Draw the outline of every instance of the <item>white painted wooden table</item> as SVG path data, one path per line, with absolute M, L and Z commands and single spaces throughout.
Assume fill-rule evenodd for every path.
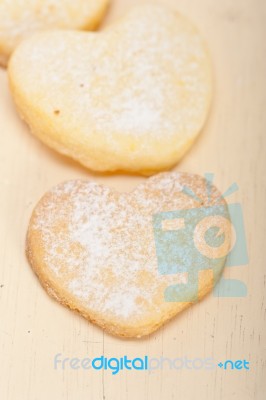
M 0 69 L 0 325 L 0 400 L 99 400 L 153 400 L 166 399 L 191 400 L 195 398 L 202 400 L 262 400 L 266 398 L 266 259 L 265 255 L 266 193 L 265 177 L 266 127 L 266 43 L 265 39 L 266 5 L 265 0 L 167 0 L 178 10 L 192 19 L 199 27 L 207 39 L 213 60 L 215 72 L 215 97 L 211 114 L 203 133 L 193 148 L 175 169 L 199 173 L 214 172 L 216 185 L 224 191 L 235 180 L 241 189 L 229 200 L 241 202 L 243 208 L 250 261 L 248 266 L 227 268 L 224 275 L 243 280 L 248 288 L 248 297 L 242 298 L 218 299 L 211 295 L 181 315 L 154 335 L 146 339 L 125 341 L 111 337 L 50 299 L 43 290 L 31 270 L 24 255 L 25 232 L 33 206 L 42 195 L 55 184 L 67 179 L 88 177 L 121 190 L 130 190 L 145 179 L 141 177 L 111 176 L 96 176 L 74 163 L 48 149 L 29 134 L 27 127 L 21 122 L 15 111 L 8 89 L 6 72 Z M 54 355 L 61 352 L 65 357 L 95 357 L 103 354 L 108 357 L 135 356 L 194 358 L 212 356 L 215 360 L 246 359 L 250 361 L 250 370 L 225 371 L 218 368 L 211 370 L 165 370 L 152 372 L 124 371 L 114 376 L 109 371 L 55 370 L 53 366 Z M 113 19 L 141 0 L 114 0 L 105 24 L 110 24 Z

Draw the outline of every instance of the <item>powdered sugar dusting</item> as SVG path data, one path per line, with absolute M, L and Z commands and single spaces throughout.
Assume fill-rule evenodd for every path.
M 173 173 L 165 173 L 149 179 L 147 183 L 141 185 L 129 194 L 121 194 L 91 182 L 73 181 L 59 185 L 48 194 L 36 208 L 31 228 L 32 232 L 39 233 L 44 251 L 46 268 L 52 271 L 59 283 L 90 310 L 114 316 L 122 321 L 137 320 L 151 312 L 158 313 L 163 300 L 163 290 L 167 285 L 177 283 L 180 277 L 159 275 L 153 235 L 152 216 L 158 212 L 197 206 L 194 200 L 188 198 L 182 191 L 184 183 L 190 185 L 205 202 L 205 187 L 202 178 Z
M 21 78 L 21 85 L 28 98 L 32 97 L 31 89 L 38 80 L 38 106 L 47 113 L 47 118 L 53 118 L 53 110 L 60 109 L 62 115 L 67 115 L 69 132 L 79 127 L 83 139 L 95 133 L 106 140 L 110 147 L 118 150 L 120 137 L 131 137 L 137 140 L 141 139 L 142 151 L 149 148 L 152 138 L 177 139 L 171 146 L 179 146 L 179 139 L 191 138 L 198 134 L 205 120 L 210 100 L 211 84 L 209 59 L 202 39 L 197 31 L 182 17 L 164 7 L 153 5 L 143 5 L 132 10 L 124 20 L 98 34 L 87 34 L 71 32 L 56 32 L 38 37 L 38 45 L 25 44 L 24 50 L 27 54 L 27 66 L 21 67 L 21 60 L 16 61 L 20 64 Z M 47 85 L 53 90 L 54 97 L 47 90 Z
M 74 0 L 60 0 L 2 0 L 0 3 L 0 21 L 1 19 L 0 36 L 1 48 L 7 49 L 10 54 L 21 40 L 35 32 L 50 29 L 81 29 L 85 27 L 94 26 L 94 22 L 97 17 L 100 10 L 104 8 L 109 0 Z

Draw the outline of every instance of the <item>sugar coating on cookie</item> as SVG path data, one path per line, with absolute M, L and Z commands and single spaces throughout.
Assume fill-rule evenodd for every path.
M 21 41 L 23 39 L 35 32 L 50 29 L 94 29 L 98 25 L 102 18 L 110 0 L 17 0 L 0 0 L 0 64 L 5 66 L 12 52 Z
M 197 210 L 219 204 L 226 209 L 226 217 L 228 217 L 226 204 L 217 189 L 212 186 L 211 190 L 207 190 L 206 180 L 196 175 L 181 173 L 163 173 L 147 180 L 130 193 L 122 194 L 90 181 L 71 181 L 60 184 L 44 196 L 34 210 L 29 226 L 27 238 L 27 252 L 30 263 L 47 292 L 58 301 L 79 313 L 112 334 L 123 337 L 139 337 L 149 334 L 190 305 L 195 295 L 195 288 L 191 288 L 187 291 L 190 301 L 169 302 L 165 300 L 165 289 L 171 285 L 181 284 L 186 289 L 186 274 L 174 273 L 163 274 L 159 272 L 155 242 L 153 218 L 155 214 L 178 210 Z M 199 272 L 198 298 L 200 299 L 212 289 L 214 280 L 208 260 L 206 260 L 208 268 Z M 220 276 L 225 262 L 225 258 L 219 258 L 216 263 L 216 275 Z M 195 199 L 187 195 L 187 189 L 195 194 Z M 227 226 L 225 222 L 220 227 L 224 232 Z M 171 229 L 176 229 L 173 219 Z M 193 264 L 198 262 L 196 258 L 192 258 Z
M 121 20 L 99 33 L 57 32 L 36 35 L 19 46 L 12 58 L 9 68 L 9 74 L 11 89 L 20 114 L 30 126 L 32 133 L 52 148 L 77 160 L 90 169 L 100 171 L 115 171 L 119 170 L 149 174 L 170 168 L 180 159 L 192 144 L 202 128 L 206 119 L 210 103 L 212 86 L 210 62 L 203 39 L 191 23 L 174 11 L 158 5 L 143 5 L 133 9 Z

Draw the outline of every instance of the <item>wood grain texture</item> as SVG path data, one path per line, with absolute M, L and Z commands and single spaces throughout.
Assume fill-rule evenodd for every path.
M 0 69 L 0 252 L 0 400 L 87 399 L 124 400 L 191 399 L 217 400 L 265 400 L 266 383 L 266 258 L 264 253 L 266 188 L 265 182 L 266 120 L 265 106 L 266 102 L 266 45 L 265 38 L 266 4 L 264 0 L 224 0 L 219 2 L 211 0 L 164 0 L 196 23 L 206 37 L 213 60 L 215 75 L 215 97 L 209 121 L 196 144 L 176 169 L 197 173 L 214 172 L 216 185 L 224 191 L 235 180 L 241 189 L 229 199 L 240 202 L 243 208 L 250 262 L 248 266 L 233 267 L 225 269 L 225 276 L 242 280 L 248 286 L 248 297 L 220 299 L 212 295 L 183 314 L 148 339 L 124 341 L 111 337 L 50 299 L 43 290 L 30 268 L 24 255 L 25 235 L 32 208 L 45 191 L 61 181 L 74 178 L 91 178 L 121 190 L 130 190 L 146 178 L 136 177 L 94 175 L 71 161 L 52 152 L 30 135 L 27 128 L 17 116 L 8 88 L 6 72 Z M 165 370 L 151 372 L 123 371 L 114 377 L 109 371 L 55 370 L 53 365 L 54 355 L 61 352 L 65 357 L 95 357 L 103 354 L 108 357 L 137 356 L 190 358 L 211 357 L 218 361 L 228 359 L 249 359 L 251 367 L 250 371 L 198 370 Z M 134 4 L 143 2 L 139 0 L 114 0 L 105 23 L 110 23 Z

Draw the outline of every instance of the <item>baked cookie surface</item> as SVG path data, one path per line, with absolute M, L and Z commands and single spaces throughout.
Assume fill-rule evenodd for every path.
M 37 34 L 22 43 L 14 53 L 9 66 L 9 77 L 11 89 L 20 114 L 30 127 L 33 134 L 49 146 L 61 153 L 71 157 L 90 169 L 98 171 L 125 171 L 149 174 L 168 169 L 178 162 L 192 144 L 202 128 L 206 119 L 210 104 L 212 87 L 210 63 L 205 44 L 197 30 L 183 17 L 165 7 L 152 5 L 143 5 L 133 9 L 121 20 L 109 28 L 97 33 L 68 31 Z
M 20 41 L 35 32 L 48 29 L 60 28 L 61 29 L 92 29 L 96 28 L 103 16 L 110 0 L 17 0 L 0 0 L 0 64 L 4 66 L 6 65 L 11 54 Z
M 228 213 L 226 204 L 218 190 L 214 186 L 208 187 L 205 179 L 196 175 L 181 173 L 162 173 L 149 179 L 130 193 L 120 193 L 90 181 L 71 181 L 60 184 L 44 196 L 35 208 L 29 226 L 27 238 L 27 253 L 30 263 L 46 291 L 59 302 L 78 312 L 86 318 L 112 334 L 123 337 L 139 337 L 150 334 L 176 315 L 212 290 L 214 282 L 213 258 L 215 258 L 215 283 L 222 272 L 225 261 L 225 253 L 222 245 L 220 254 L 214 246 L 215 256 L 210 253 L 209 258 L 199 257 L 193 249 L 197 248 L 206 256 L 203 247 L 203 237 L 211 226 L 218 226 L 225 236 L 225 243 L 230 239 Z M 160 243 L 165 233 L 174 232 L 180 229 L 190 229 L 194 218 L 187 219 L 187 227 L 168 214 L 173 211 L 183 213 L 185 218 L 188 212 L 197 217 L 201 215 L 196 224 L 197 239 L 189 236 L 186 244 L 182 238 L 182 244 L 166 242 L 162 250 Z M 185 283 L 186 275 L 182 269 L 177 269 L 186 261 L 190 262 L 195 282 L 190 287 Z M 163 254 L 163 263 L 176 246 L 179 246 L 178 251 L 182 250 L 178 262 L 178 253 L 168 260 L 171 271 L 165 270 L 157 262 Z M 178 285 L 178 300 L 165 297 L 169 286 Z M 221 215 L 213 215 L 214 206 L 224 210 Z M 205 267 L 200 270 L 199 259 L 204 259 Z M 162 217 L 162 224 L 156 227 L 155 220 Z M 206 209 L 211 211 L 208 218 L 201 212 Z M 212 218 L 210 226 L 205 219 Z M 193 193 L 195 198 L 190 197 L 187 193 Z

